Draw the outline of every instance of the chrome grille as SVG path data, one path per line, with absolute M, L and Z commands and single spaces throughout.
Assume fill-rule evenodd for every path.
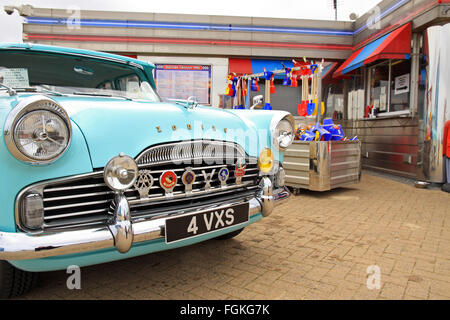
M 228 161 L 232 161 L 237 158 L 246 156 L 245 151 L 237 144 L 222 141 L 194 140 L 167 144 L 151 147 L 139 155 L 136 159 L 136 164 L 141 165 L 152 164 L 157 162 L 162 163 L 167 161 L 176 163 L 181 162 L 187 164 L 196 162 L 200 164 L 205 159 L 210 163 L 214 162 L 219 163 L 224 163 Z
M 150 190 L 148 198 L 141 199 L 137 190 L 131 188 L 125 192 L 131 208 L 132 219 L 150 219 L 157 216 L 172 214 L 186 210 L 232 198 L 251 198 L 256 192 L 259 176 L 256 159 L 246 157 L 247 166 L 241 184 L 237 184 L 234 176 L 235 162 L 241 155 L 239 147 L 235 147 L 232 154 L 222 153 L 222 160 L 229 159 L 225 161 L 220 161 L 219 153 L 210 155 L 199 163 L 168 163 L 168 148 L 150 148 L 135 159 L 140 162 L 139 170 L 149 170 L 154 178 L 154 183 Z M 71 178 L 61 179 L 44 183 L 40 185 L 44 200 L 44 229 L 63 228 L 85 226 L 106 223 L 112 216 L 114 209 L 114 192 L 107 187 L 103 179 L 103 170 L 94 173 Z M 159 186 L 159 177 L 164 170 L 172 170 L 176 173 L 178 180 L 171 197 L 167 197 L 164 190 Z M 196 173 L 196 180 L 193 185 L 191 194 L 185 194 L 185 187 L 181 181 L 181 176 L 187 167 L 190 167 Z M 226 187 L 221 186 L 218 176 L 218 170 L 223 167 L 227 167 L 230 173 Z M 209 172 L 216 168 L 215 174 L 211 181 L 211 188 L 206 190 L 202 170 Z M 218 161 L 212 164 L 207 160 L 212 158 Z M 36 190 L 36 186 L 29 188 Z

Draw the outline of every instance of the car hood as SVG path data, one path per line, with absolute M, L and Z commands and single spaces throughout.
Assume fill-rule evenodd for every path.
M 181 105 L 169 103 L 156 103 L 141 101 L 131 101 L 122 99 L 97 97 L 51 97 L 65 108 L 71 119 L 81 130 L 86 140 L 94 169 L 104 167 L 111 158 L 122 152 L 134 158 L 147 148 L 152 145 L 176 141 L 198 139 L 208 139 L 238 142 L 242 140 L 242 134 L 249 130 L 255 130 L 252 123 L 231 112 L 213 107 L 199 106 L 193 109 L 188 109 Z

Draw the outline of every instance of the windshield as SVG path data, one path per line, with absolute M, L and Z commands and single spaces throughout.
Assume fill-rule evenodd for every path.
M 128 99 L 137 99 L 151 101 L 160 101 L 159 97 L 148 82 L 143 71 L 139 68 L 131 65 L 87 57 L 38 52 L 14 51 L 0 51 L 0 84 L 21 91 L 44 92 L 52 94 L 86 95 L 112 97 L 120 97 Z M 0 85 L 0 90 L 5 89 Z

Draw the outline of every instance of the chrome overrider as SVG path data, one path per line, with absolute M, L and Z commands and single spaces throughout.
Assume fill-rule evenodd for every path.
M 113 222 L 109 225 L 87 229 L 65 231 L 59 232 L 28 233 L 22 232 L 0 232 L 0 260 L 19 260 L 43 258 L 60 255 L 80 253 L 114 247 L 120 252 L 124 253 L 131 249 L 132 244 L 136 243 L 165 238 L 165 233 L 164 229 L 166 217 L 149 220 L 140 221 L 132 223 L 130 216 L 130 209 L 127 199 L 123 193 L 117 191 L 115 199 L 115 209 Z M 258 192 L 249 202 L 249 217 L 260 213 L 265 217 L 269 216 L 276 205 L 288 200 L 290 194 L 286 187 L 274 188 L 270 177 L 264 176 L 261 181 Z M 216 209 L 243 203 L 235 200 L 228 203 L 220 203 L 220 207 L 212 206 L 210 207 Z

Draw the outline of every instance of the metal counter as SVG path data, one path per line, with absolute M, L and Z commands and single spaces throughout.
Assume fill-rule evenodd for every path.
M 283 165 L 286 174 L 285 181 L 287 186 L 298 189 L 307 189 L 315 191 L 327 191 L 339 187 L 360 182 L 361 174 L 361 145 L 359 141 L 314 141 L 310 142 L 302 141 L 294 141 L 292 145 L 286 150 Z

